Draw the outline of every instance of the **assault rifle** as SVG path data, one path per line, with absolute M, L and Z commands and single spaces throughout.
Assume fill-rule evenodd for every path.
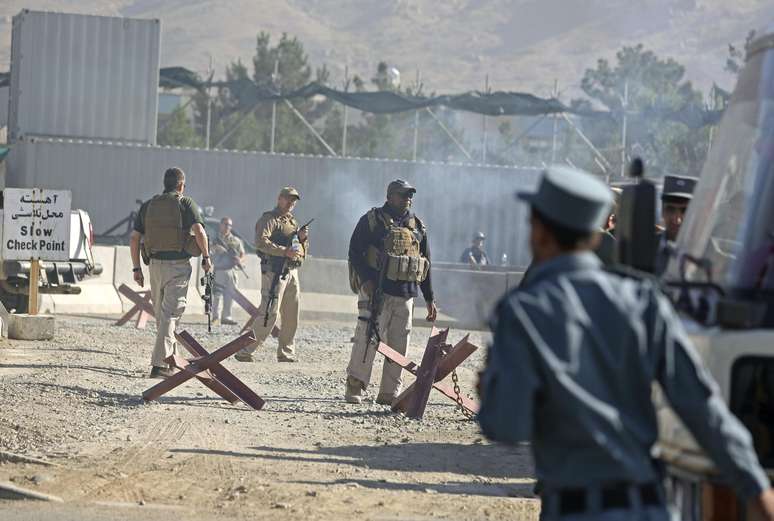
M 272 265 L 272 267 L 274 274 L 270 288 L 264 318 L 264 327 L 268 327 L 268 321 L 272 306 L 278 297 L 277 290 L 280 280 L 286 280 L 289 271 L 288 266 L 289 257 L 283 257 L 281 263 L 277 266 Z M 291 237 L 291 245 L 293 240 L 297 235 L 299 231 L 308 227 L 315 219 L 311 219 L 296 231 Z
M 378 344 L 381 340 L 379 329 L 378 319 L 382 308 L 383 298 L 383 284 L 386 274 L 388 261 L 385 254 L 380 254 L 379 259 L 379 270 L 376 285 L 370 298 L 368 307 L 370 314 L 367 325 L 366 334 L 366 345 L 364 351 L 363 364 L 367 359 L 369 349 L 372 343 Z
M 211 332 L 211 323 L 212 301 L 214 283 L 214 273 L 211 271 L 202 275 L 200 282 L 203 287 L 204 285 L 204 294 L 201 296 L 205 306 L 205 314 L 207 315 L 208 323 L 208 332 Z
M 277 290 L 280 280 L 280 279 L 285 280 L 288 272 L 287 264 L 289 259 L 285 256 L 276 270 L 274 268 L 274 274 L 270 288 L 264 318 L 263 326 L 268 328 L 268 322 L 272 306 L 278 297 Z
M 248 279 L 250 279 L 239 259 L 239 255 L 237 251 L 232 247 L 226 244 L 221 240 L 220 236 L 216 236 L 215 242 L 223 247 L 230 256 L 233 266 L 240 270 L 243 275 Z

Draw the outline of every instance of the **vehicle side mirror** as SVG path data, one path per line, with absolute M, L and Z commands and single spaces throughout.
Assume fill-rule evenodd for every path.
M 656 199 L 657 193 L 655 185 L 651 182 L 642 178 L 643 168 L 641 159 L 636 158 L 630 168 L 630 174 L 640 179 L 637 184 L 624 187 L 621 195 L 616 224 L 616 236 L 617 242 L 616 259 L 618 263 L 644 272 L 651 273 L 655 272 L 655 260 L 657 247 L 656 234 Z

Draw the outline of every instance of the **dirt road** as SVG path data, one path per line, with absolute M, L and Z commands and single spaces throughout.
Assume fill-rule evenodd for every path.
M 356 405 L 343 404 L 343 382 L 353 328 L 349 323 L 304 323 L 298 334 L 299 364 L 279 364 L 274 360 L 275 342 L 271 339 L 259 350 L 256 363 L 246 364 L 230 360 L 224 364 L 268 401 L 264 411 L 255 412 L 242 405 L 230 406 L 196 381 L 190 381 L 155 403 L 145 404 L 139 395 L 155 382 L 146 378 L 154 330 L 152 321 L 147 330 L 112 326 L 112 319 L 59 317 L 57 338 L 49 342 L 4 341 L 0 348 L 0 449 L 40 457 L 58 464 L 54 467 L 15 463 L 0 463 L 0 480 L 63 498 L 64 504 L 0 501 L 0 517 L 5 520 L 130 519 L 169 519 L 171 515 L 184 519 L 351 519 L 374 520 L 407 519 L 537 519 L 540 504 L 532 495 L 531 463 L 526 447 L 508 448 L 484 442 L 474 422 L 465 420 L 446 397 L 433 395 L 423 422 L 408 420 L 372 402 Z M 200 322 L 183 325 L 208 348 L 220 346 L 238 334 L 238 327 L 223 328 L 210 336 Z M 483 349 L 467 361 L 460 375 L 463 392 L 472 392 L 474 373 L 483 360 L 486 337 L 475 333 L 471 339 Z M 417 329 L 412 337 L 410 358 L 419 359 L 430 329 Z M 456 342 L 464 332 L 453 330 L 449 340 Z

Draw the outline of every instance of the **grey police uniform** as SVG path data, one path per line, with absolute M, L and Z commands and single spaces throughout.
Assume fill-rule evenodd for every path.
M 537 476 L 543 486 L 541 520 L 585 520 L 671 519 L 662 491 L 660 470 L 650 456 L 657 437 L 657 418 L 651 398 L 652 383 L 658 381 L 670 403 L 703 448 L 746 499 L 768 488 L 768 480 L 759 464 L 748 432 L 726 407 L 711 376 L 702 367 L 671 304 L 651 281 L 626 278 L 604 271 L 598 258 L 590 251 L 557 256 L 533 267 L 523 285 L 506 296 L 498 305 L 493 323 L 494 337 L 481 383 L 482 401 L 478 420 L 486 437 L 508 443 L 531 441 Z M 553 169 L 544 175 L 538 194 L 527 198 L 542 214 L 561 224 L 585 221 L 591 231 L 599 226 L 592 207 L 605 207 L 605 198 L 594 191 L 595 180 L 581 173 L 557 175 Z M 571 194 L 571 190 L 587 183 L 592 184 Z
M 682 199 L 688 202 L 692 199 L 694 189 L 698 179 L 694 177 L 668 175 L 664 177 L 662 192 L 661 197 L 663 205 L 664 198 L 673 198 Z M 664 274 L 670 260 L 674 254 L 675 248 L 674 242 L 667 239 L 665 231 L 660 231 L 656 233 L 656 245 L 657 243 L 656 257 L 654 265 L 654 272 L 658 277 Z

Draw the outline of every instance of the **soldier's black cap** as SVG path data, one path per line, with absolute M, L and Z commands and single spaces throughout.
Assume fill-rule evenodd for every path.
M 484 240 L 486 239 L 486 235 L 484 233 L 479 231 L 480 232 L 476 232 L 473 236 L 473 240 Z
M 387 194 L 388 196 L 395 192 L 402 193 L 408 193 L 412 194 L 416 193 L 416 188 L 411 185 L 406 181 L 401 179 L 397 179 L 389 183 L 387 190 Z
M 694 177 L 668 175 L 664 177 L 661 199 L 668 198 L 673 198 L 692 199 L 694 189 L 698 179 Z

